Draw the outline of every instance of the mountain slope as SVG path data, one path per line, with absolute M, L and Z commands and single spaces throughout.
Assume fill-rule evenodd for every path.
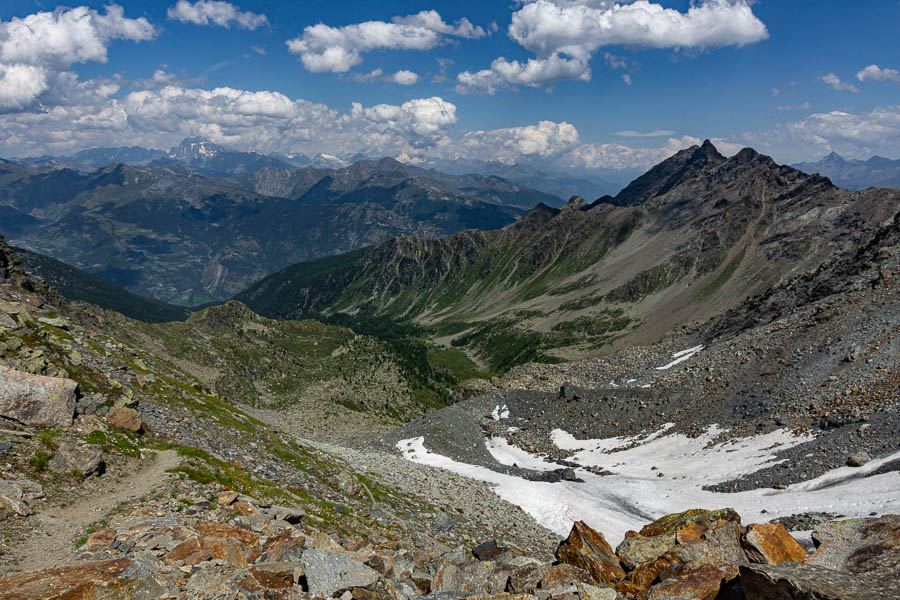
M 877 190 L 853 193 L 833 187 L 827 179 L 803 174 L 748 149 L 727 160 L 709 143 L 682 151 L 640 177 L 614 197 L 606 197 L 588 205 L 578 197 L 561 210 L 539 205 L 515 223 L 495 232 L 462 232 L 442 239 L 400 238 L 347 255 L 293 266 L 267 278 L 236 296 L 259 313 L 282 318 L 319 314 L 349 313 L 361 318 L 388 318 L 412 321 L 428 327 L 434 338 L 466 348 L 498 371 L 534 358 L 579 356 L 616 342 L 649 342 L 681 323 L 708 318 L 775 284 L 790 273 L 813 268 L 835 252 L 852 251 L 871 237 L 881 221 L 896 213 L 900 192 Z
M 15 249 L 27 271 L 41 277 L 58 290 L 63 297 L 69 300 L 87 302 L 140 321 L 153 322 L 184 321 L 191 313 L 190 309 L 133 294 L 121 287 L 50 257 L 34 253 L 21 249 Z
M 502 181 L 457 178 L 467 187 L 454 187 L 429 178 L 414 176 L 399 162 L 387 160 L 376 163 L 368 160 L 339 171 L 304 169 L 292 172 L 270 166 L 242 179 L 223 180 L 194 173 L 180 164 L 135 166 L 111 165 L 86 174 L 69 169 L 31 170 L 15 163 L 0 163 L 0 210 L 9 217 L 0 227 L 17 245 L 71 264 L 138 294 L 177 304 L 195 305 L 227 298 L 268 274 L 293 263 L 353 250 L 405 234 L 433 237 L 471 228 L 497 228 L 508 224 L 524 211 L 520 206 L 547 195 Z M 241 181 L 270 195 L 262 195 L 235 187 Z

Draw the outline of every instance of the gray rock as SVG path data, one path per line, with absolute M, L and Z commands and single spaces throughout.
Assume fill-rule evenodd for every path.
M 453 520 L 445 513 L 439 510 L 434 522 L 435 527 L 440 531 L 445 532 L 449 531 L 454 525 Z
M 64 320 L 60 318 L 40 317 L 37 320 L 41 323 L 65 330 L 67 330 L 69 327 L 68 323 Z
M 265 512 L 270 515 L 273 520 L 282 520 L 293 525 L 299 523 L 306 514 L 301 508 L 278 506 L 278 505 L 265 509 Z
M 0 442 L 0 454 L 2 454 L 11 449 L 12 445 L 11 443 L 5 442 Z
M 900 571 L 900 515 L 887 515 L 877 518 L 854 519 L 823 524 L 813 532 L 813 539 L 817 546 L 817 551 L 807 558 L 806 564 L 825 567 L 853 574 L 864 575 L 867 580 L 887 585 L 892 584 L 896 585 Z
M 596 586 L 584 583 L 578 582 L 575 585 L 578 591 L 581 600 L 616 600 L 618 596 L 614 589 L 603 585 Z
M 872 460 L 872 459 L 868 454 L 863 452 L 863 453 L 856 454 L 849 457 L 847 461 L 847 466 L 854 467 L 860 467 L 866 464 Z
M 0 366 L 0 415 L 10 418 L 30 426 L 69 426 L 73 422 L 75 407 L 75 393 L 78 385 L 74 380 L 33 375 Z
M 518 594 L 525 593 L 531 593 L 537 588 L 540 581 L 546 576 L 550 569 L 551 563 L 542 563 L 531 558 L 528 562 L 521 561 L 525 564 L 520 564 L 514 565 L 509 577 L 509 586 L 511 591 Z
M 337 552 L 315 549 L 311 549 L 304 552 L 302 556 L 302 562 L 309 590 L 310 596 L 325 598 L 333 597 L 345 590 L 355 587 L 365 588 L 375 583 L 379 577 L 378 573 L 365 565 Z
M 30 480 L 23 479 L 19 480 L 0 480 L 0 512 L 13 513 L 23 517 L 32 514 L 29 504 L 35 500 L 44 497 L 42 486 L 39 484 Z
M 866 578 L 803 563 L 783 563 L 779 565 L 745 565 L 740 567 L 741 584 L 748 600 L 880 600 L 897 599 L 900 592 L 897 588 L 889 589 Z
M 54 455 L 49 464 L 51 470 L 60 473 L 67 473 L 78 472 L 84 477 L 100 471 L 104 465 L 102 452 L 98 446 L 92 445 L 81 445 L 63 442 L 59 444 Z
M 103 394 L 97 393 L 92 393 L 76 400 L 76 414 L 81 415 L 94 415 L 101 416 L 105 415 L 108 410 L 106 406 L 107 399 Z
M 460 594 L 464 596 L 478 594 L 493 594 L 501 592 L 505 589 L 495 589 L 500 586 L 500 581 L 493 581 L 495 567 L 493 562 L 486 562 L 477 560 L 460 561 L 443 561 L 432 579 L 431 594 L 450 593 Z M 502 583 L 505 587 L 506 578 Z
M 616 548 L 616 554 L 624 565 L 630 570 L 635 569 L 640 564 L 653 561 L 675 547 L 676 543 L 675 536 L 671 535 L 644 536 L 639 535 L 624 539 Z

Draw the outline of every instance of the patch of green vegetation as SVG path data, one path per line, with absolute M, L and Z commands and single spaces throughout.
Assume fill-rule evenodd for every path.
M 547 294 L 551 296 L 560 296 L 589 287 L 596 282 L 596 276 L 593 274 L 587 274 L 573 281 L 563 285 L 561 285 L 548 291 Z
M 136 434 L 127 434 L 124 432 L 111 432 L 96 430 L 83 437 L 87 443 L 98 445 L 105 452 L 109 452 L 114 450 L 124 455 L 133 457 L 140 456 L 140 446 L 137 440 Z
M 40 450 L 29 458 L 29 465 L 35 473 L 44 473 L 48 468 L 50 460 L 53 458 L 53 453 L 42 450 Z
M 586 309 L 595 306 L 604 300 L 605 296 L 601 294 L 591 294 L 570 300 L 560 305 L 559 310 L 565 312 L 569 312 Z
M 739 254 L 734 257 L 721 271 L 718 275 L 703 288 L 698 295 L 698 299 L 705 300 L 717 292 L 734 274 L 740 265 L 744 258 L 745 251 L 743 249 Z
M 465 353 L 455 348 L 441 348 L 434 346 L 429 349 L 428 359 L 430 364 L 437 370 L 449 373 L 457 381 L 463 381 L 468 379 L 485 378 L 489 377 L 489 374 L 472 361 Z
M 471 347 L 484 359 L 493 374 L 501 374 L 518 365 L 530 362 L 556 363 L 560 360 L 543 352 L 544 342 L 542 334 L 538 332 L 525 330 L 517 326 L 515 319 L 499 318 L 476 325 L 472 332 L 454 339 L 452 343 L 454 347 Z

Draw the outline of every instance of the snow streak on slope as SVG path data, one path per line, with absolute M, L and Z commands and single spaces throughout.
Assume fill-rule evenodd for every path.
M 704 349 L 704 345 L 699 345 L 694 347 L 674 353 L 672 355 L 673 360 L 667 364 L 656 368 L 656 370 L 666 370 L 689 359 Z
M 900 474 L 893 472 L 868 476 L 884 464 L 900 457 L 900 451 L 859 468 L 842 467 L 813 480 L 793 485 L 781 491 L 769 488 L 735 493 L 710 492 L 701 488 L 755 472 L 780 461 L 774 452 L 809 441 L 809 436 L 794 436 L 784 429 L 758 436 L 714 443 L 722 430 L 713 425 L 705 434 L 693 439 L 680 434 L 663 435 L 662 431 L 643 438 L 616 438 L 609 440 L 579 440 L 560 430 L 554 431 L 554 442 L 566 449 L 578 450 L 573 459 L 578 464 L 605 468 L 614 474 L 600 477 L 584 469 L 576 470 L 584 482 L 563 481 L 554 483 L 527 480 L 479 466 L 459 462 L 427 450 L 423 437 L 401 440 L 396 446 L 408 460 L 437 467 L 494 484 L 496 493 L 502 498 L 521 507 L 540 523 L 561 535 L 566 535 L 575 520 L 583 520 L 604 533 L 611 542 L 618 543 L 628 529 L 638 529 L 645 523 L 663 515 L 692 508 L 735 508 L 746 522 L 762 522 L 811 511 L 832 512 L 851 517 L 900 512 Z M 499 462 L 527 468 L 529 464 L 504 441 L 488 440 L 487 447 Z M 563 468 L 533 456 L 533 469 Z

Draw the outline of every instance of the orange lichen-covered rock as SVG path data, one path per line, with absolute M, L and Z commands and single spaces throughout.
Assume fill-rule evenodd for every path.
M 619 560 L 606 540 L 602 533 L 595 531 L 582 521 L 574 522 L 571 532 L 567 539 L 560 543 L 556 552 L 557 559 L 561 562 L 579 567 L 589 572 L 596 581 L 612 587 L 626 576 L 620 565 Z
M 161 597 L 165 591 L 153 577 L 146 575 L 132 575 L 126 574 L 134 563 L 130 559 L 122 558 L 113 560 L 91 562 L 67 567 L 0 576 L 0 600 L 12 600 L 58 598 L 104 598 L 108 597 L 125 598 L 129 593 L 135 594 L 138 590 L 147 597 Z
M 726 577 L 726 573 L 714 565 L 706 564 L 694 569 L 685 571 L 654 586 L 649 592 L 649 600 L 713 600 L 719 592 L 722 582 Z
M 667 534 L 675 535 L 683 526 L 696 524 L 708 526 L 720 520 L 731 521 L 740 524 L 740 517 L 732 508 L 715 510 L 693 509 L 664 516 L 651 523 L 644 526 L 639 533 L 643 536 L 648 537 Z
M 203 536 L 208 537 L 228 539 L 232 539 L 242 543 L 248 549 L 258 547 L 260 538 L 257 533 L 232 525 L 213 522 L 200 522 L 195 525 L 195 530 Z
M 707 530 L 708 526 L 696 524 L 688 524 L 679 528 L 676 534 L 676 541 L 680 544 L 688 544 L 700 538 Z
M 803 562 L 807 555 L 806 551 L 787 531 L 781 523 L 772 523 L 768 524 L 753 524 L 749 526 L 742 540 L 745 553 L 751 562 L 764 564 L 777 565 L 786 562 Z

